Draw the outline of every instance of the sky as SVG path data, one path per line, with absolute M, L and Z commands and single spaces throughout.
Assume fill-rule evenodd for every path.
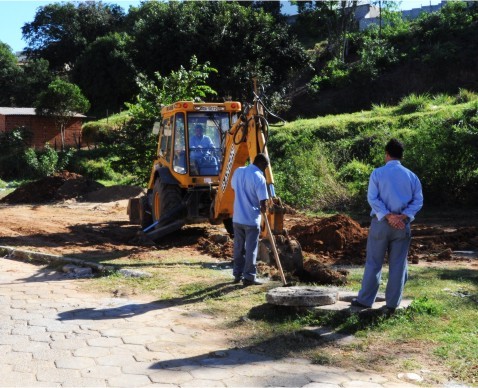
M 55 1 L 31 0 L 0 0 L 0 41 L 9 45 L 14 52 L 20 51 L 27 45 L 22 39 L 21 29 L 25 23 L 32 22 L 38 8 L 54 2 Z M 422 6 L 438 4 L 441 0 L 403 0 L 401 3 L 401 9 L 406 10 Z M 140 4 L 140 0 L 105 0 L 104 3 L 117 4 L 127 11 L 131 5 L 136 6 Z M 291 8 L 288 1 L 284 1 L 283 12 L 288 12 Z

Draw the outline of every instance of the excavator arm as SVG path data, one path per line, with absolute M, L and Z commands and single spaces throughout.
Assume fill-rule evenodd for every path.
M 264 114 L 264 107 L 259 96 L 255 93 L 253 105 L 245 105 L 242 113 L 226 135 L 224 143 L 224 164 L 219 176 L 219 184 L 211 212 L 212 222 L 216 223 L 233 217 L 234 192 L 231 186 L 232 177 L 236 169 L 245 165 L 247 161 L 252 162 L 257 154 L 262 153 L 268 154 L 267 149 L 268 123 Z M 285 209 L 279 197 L 275 195 L 274 181 L 271 164 L 264 170 L 269 196 L 266 214 L 271 231 L 275 238 L 284 268 L 292 271 L 301 272 L 303 265 L 302 251 L 298 242 L 290 238 L 284 227 L 284 219 Z M 272 236 L 268 236 L 263 219 L 263 225 L 261 233 L 261 242 L 259 250 L 259 258 L 267 262 L 273 263 Z

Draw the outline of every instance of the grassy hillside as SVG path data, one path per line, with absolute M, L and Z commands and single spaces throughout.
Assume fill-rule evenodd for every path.
M 462 89 L 457 96 L 437 95 L 411 95 L 405 98 L 396 106 L 374 106 L 372 110 L 353 113 L 298 120 L 281 127 L 271 128 L 269 147 L 273 159 L 278 193 L 286 202 L 311 211 L 361 209 L 366 207 L 365 197 L 370 171 L 384 163 L 384 145 L 392 136 L 401 139 L 406 147 L 403 164 L 417 173 L 422 181 L 427 204 L 475 205 L 478 194 L 478 95 Z

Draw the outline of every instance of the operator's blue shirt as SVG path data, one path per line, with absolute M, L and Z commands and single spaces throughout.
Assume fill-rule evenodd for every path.
M 378 220 L 382 220 L 387 213 L 400 214 L 405 214 L 412 221 L 417 213 L 423 205 L 423 197 L 421 184 L 419 179 L 413 172 L 406 168 L 397 160 L 390 160 L 385 165 L 374 170 L 370 176 L 367 199 L 372 209 L 371 216 L 377 215 Z
M 192 148 L 196 147 L 207 148 L 214 148 L 214 145 L 210 137 L 204 135 L 200 137 L 196 136 L 191 136 L 190 141 L 190 147 Z
M 239 167 L 234 173 L 232 178 L 231 185 L 235 193 L 234 206 L 233 222 L 245 225 L 256 226 L 260 226 L 261 216 L 260 205 L 260 201 L 268 199 L 267 184 L 262 171 L 255 164 L 251 164 L 246 167 Z

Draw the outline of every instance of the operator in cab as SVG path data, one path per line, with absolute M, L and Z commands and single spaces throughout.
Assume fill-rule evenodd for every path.
M 194 132 L 193 136 L 190 136 L 190 148 L 194 149 L 195 148 L 203 148 L 207 149 L 210 148 L 214 148 L 214 144 L 209 136 L 204 135 L 204 129 L 202 125 L 201 124 L 197 124 L 194 128 Z
M 214 151 L 214 144 L 209 136 L 204 135 L 204 130 L 203 125 L 197 123 L 194 127 L 194 134 L 190 136 L 189 142 L 190 152 L 191 166 L 191 170 L 193 174 L 200 174 L 201 167 L 204 163 L 204 157 Z

